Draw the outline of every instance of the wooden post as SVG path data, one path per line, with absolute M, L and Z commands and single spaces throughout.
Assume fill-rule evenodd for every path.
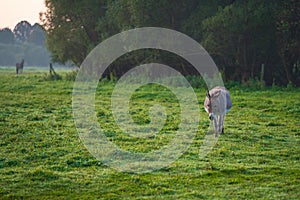
M 261 82 L 264 81 L 264 62 L 261 66 L 260 80 Z
M 57 75 L 55 71 L 54 70 L 53 65 L 52 67 L 52 63 L 50 63 L 50 65 L 49 69 L 50 75 L 54 75 L 56 76 Z M 53 73 L 54 74 L 52 74 L 52 73 Z

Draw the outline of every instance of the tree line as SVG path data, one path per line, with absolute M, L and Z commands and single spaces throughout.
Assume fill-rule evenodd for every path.
M 8 28 L 0 29 L 0 66 L 14 66 L 18 62 L 19 62 L 24 58 L 26 65 L 35 66 L 48 66 L 50 61 L 50 53 L 47 49 L 45 44 L 46 36 L 45 31 L 43 27 L 37 23 L 33 25 L 26 21 L 22 21 L 17 24 L 13 30 Z
M 52 54 L 53 61 L 62 63 L 70 61 L 79 66 L 91 50 L 102 41 L 109 37 L 122 31 L 138 27 L 162 27 L 177 30 L 191 37 L 197 41 L 208 51 L 223 74 L 225 79 L 242 82 L 260 78 L 268 85 L 274 84 L 281 85 L 292 84 L 300 87 L 300 1 L 296 0 L 158 0 L 88 0 L 84 1 L 62 0 L 45 0 L 47 11 L 41 18 L 47 34 L 47 45 Z M 161 52 L 147 49 L 130 53 L 117 60 L 113 65 L 112 72 L 118 76 L 123 73 L 136 63 L 150 62 L 161 62 L 178 69 L 184 74 L 192 74 L 196 72 L 185 61 L 168 52 Z

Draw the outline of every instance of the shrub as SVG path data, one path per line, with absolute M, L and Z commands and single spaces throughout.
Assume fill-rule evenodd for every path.
M 262 80 L 262 81 L 256 78 L 252 78 L 250 79 L 246 82 L 242 84 L 250 89 L 258 90 L 260 89 L 264 89 L 266 85 L 265 86 L 265 81 Z
M 62 77 L 58 74 L 44 74 L 44 76 L 42 78 L 43 81 L 51 81 L 58 80 L 62 80 Z
M 73 70 L 70 72 L 66 73 L 65 78 L 65 80 L 70 81 L 75 81 L 76 79 L 76 75 L 77 77 L 78 70 Z
M 206 88 L 206 85 L 202 77 L 201 76 L 190 75 L 186 76 L 186 78 L 187 80 L 193 88 L 202 88 L 202 87 Z

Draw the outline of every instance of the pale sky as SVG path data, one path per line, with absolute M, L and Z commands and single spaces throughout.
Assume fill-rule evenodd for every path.
M 29 22 L 32 26 L 35 23 L 39 23 L 39 13 L 46 10 L 44 3 L 44 0 L 0 0 L 0 29 L 7 28 L 7 27 L 11 29 L 12 30 L 14 29 L 15 25 L 21 21 L 25 20 Z

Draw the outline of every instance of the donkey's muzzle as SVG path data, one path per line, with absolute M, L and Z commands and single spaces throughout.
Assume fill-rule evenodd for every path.
M 212 120 L 214 119 L 214 114 L 212 113 L 209 114 L 209 119 Z

